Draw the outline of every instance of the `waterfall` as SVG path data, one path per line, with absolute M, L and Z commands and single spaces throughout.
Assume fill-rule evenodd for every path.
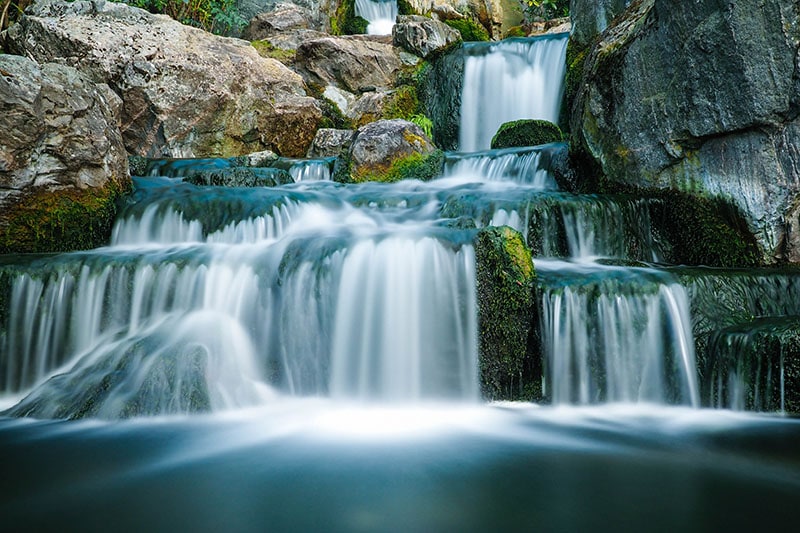
M 398 14 L 398 6 L 396 0 L 356 0 L 355 5 L 355 14 L 370 22 L 366 32 L 370 35 L 390 35 Z
M 525 118 L 546 120 L 558 124 L 565 72 L 565 60 L 567 35 L 559 35 L 528 39 L 509 39 L 496 43 L 471 43 L 465 46 L 466 54 L 461 109 L 459 149 L 468 152 L 488 149 L 495 133 L 502 123 Z
M 699 399 L 694 348 L 687 294 L 677 279 L 654 269 L 609 267 L 593 264 L 574 265 L 560 262 L 536 261 L 540 275 L 542 308 L 541 331 L 546 363 L 549 367 L 549 397 L 557 404 L 570 403 L 585 404 L 615 402 L 642 402 L 699 405 Z
M 450 177 L 475 178 L 473 179 L 495 181 L 506 180 L 528 185 L 541 190 L 553 190 L 557 188 L 550 169 L 543 160 L 552 155 L 543 148 L 515 148 L 468 153 L 447 153 L 445 160 L 444 177 Z

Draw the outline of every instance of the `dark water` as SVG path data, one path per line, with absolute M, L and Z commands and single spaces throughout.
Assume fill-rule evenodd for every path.
M 800 421 L 768 416 L 650 406 L 555 409 L 524 405 L 394 407 L 357 407 L 316 400 L 292 400 L 262 408 L 214 416 L 144 419 L 127 422 L 0 420 L 0 455 L 3 459 L 0 493 L 1 530 L 15 531 L 728 531 L 792 529 L 800 496 Z

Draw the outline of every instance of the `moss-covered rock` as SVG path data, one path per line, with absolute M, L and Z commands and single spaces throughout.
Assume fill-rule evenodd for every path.
M 461 102 L 461 97 L 463 86 L 464 59 L 463 46 L 458 42 L 454 47 L 422 64 L 418 72 L 418 95 L 424 114 L 432 120 L 433 126 L 433 138 L 437 145 L 446 150 L 457 150 L 459 141 L 459 126 Z
M 534 315 L 534 298 L 533 293 L 535 273 L 530 250 L 526 245 L 521 234 L 508 227 L 487 227 L 478 232 L 475 241 L 479 322 L 479 346 L 482 395 L 489 400 L 537 400 L 541 398 L 541 383 L 542 371 L 540 355 L 534 356 L 537 332 L 532 326 Z
M 502 124 L 493 137 L 491 143 L 491 148 L 495 149 L 528 146 L 536 146 L 561 141 L 563 136 L 561 131 L 558 126 L 546 120 L 532 119 L 523 119 Z
M 334 35 L 349 35 L 366 34 L 369 22 L 355 13 L 355 0 L 340 0 L 338 8 L 336 10 L 336 16 L 331 19 L 331 33 Z
M 444 23 L 459 31 L 460 34 L 463 41 L 490 41 L 490 35 L 484 27 L 472 20 L 467 18 L 457 19 L 446 20 Z

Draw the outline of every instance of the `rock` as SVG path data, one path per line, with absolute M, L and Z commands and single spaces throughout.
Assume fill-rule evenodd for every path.
M 458 31 L 443 23 L 426 17 L 418 16 L 398 16 L 397 21 L 392 31 L 394 45 L 402 47 L 408 51 L 421 57 L 426 58 L 435 52 L 439 52 L 459 41 L 461 37 Z
M 486 227 L 477 233 L 475 244 L 478 305 L 479 350 L 482 394 L 486 400 L 541 400 L 542 364 L 540 355 L 535 355 L 533 345 L 529 350 L 529 336 L 533 325 L 535 300 L 533 294 L 535 273 L 530 249 L 526 245 L 521 234 L 509 227 Z
M 130 188 L 127 158 L 115 112 L 118 106 L 117 96 L 105 86 L 97 85 L 73 68 L 54 64 L 40 65 L 24 57 L 2 54 L 0 59 L 0 133 L 0 241 L 0 253 L 59 251 L 89 248 L 107 243 L 116 211 L 115 204 L 117 197 Z
M 546 120 L 528 119 L 523 119 L 502 124 L 492 139 L 491 144 L 492 149 L 529 146 L 536 146 L 561 141 L 563 137 L 562 133 L 558 126 Z
M 334 180 L 360 182 L 367 181 L 398 181 L 404 179 L 430 179 L 441 172 L 443 156 L 417 125 L 401 119 L 375 121 L 359 128 L 356 133 L 342 169 L 338 170 Z
M 267 41 L 275 48 L 283 50 L 295 50 L 304 42 L 328 37 L 327 33 L 311 30 L 299 30 L 289 31 L 271 36 Z
M 632 4 L 616 25 L 608 29 L 588 55 L 571 117 L 572 145 L 576 153 L 600 171 L 609 187 L 627 187 L 676 189 L 729 199 L 743 213 L 753 234 L 757 236 L 765 261 L 800 260 L 791 230 L 796 224 L 786 222 L 800 196 L 800 78 L 797 74 L 800 63 L 800 5 L 789 0 L 743 1 L 723 5 L 713 0 L 675 3 L 658 0 L 645 0 Z
M 276 5 L 271 11 L 259 13 L 251 19 L 249 23 L 242 32 L 242 38 L 250 41 L 267 39 L 281 33 L 294 30 L 304 30 L 313 29 L 309 27 L 310 11 L 298 5 L 281 3 Z
M 597 36 L 601 34 L 617 16 L 619 16 L 633 0 L 570 0 L 570 17 L 572 24 L 572 32 L 571 37 L 579 48 L 591 45 Z
M 341 113 L 347 116 L 356 100 L 356 96 L 350 92 L 342 90 L 334 86 L 330 85 L 324 89 L 322 96 L 333 102 L 338 108 Z
M 423 72 L 419 85 L 418 95 L 426 114 L 433 123 L 433 137 L 437 145 L 446 150 L 454 150 L 458 149 L 464 66 L 464 47 L 458 46 L 453 49 L 432 59 Z
M 323 87 L 328 85 L 332 85 L 356 94 L 365 86 L 373 86 L 379 88 L 389 88 L 394 85 L 395 77 L 402 67 L 403 63 L 397 50 L 389 44 L 352 37 L 329 37 L 305 42 L 297 49 L 296 67 L 307 83 Z
M 331 18 L 336 16 L 336 10 L 339 4 L 338 0 L 238 0 L 237 5 L 240 16 L 249 21 L 263 13 L 271 12 L 281 8 L 293 5 L 301 9 L 306 17 L 306 21 L 309 28 L 323 32 L 330 33 L 331 27 L 330 22 Z
M 338 156 L 348 145 L 351 141 L 355 132 L 352 130 L 347 130 L 323 128 L 318 130 L 307 155 L 308 158 L 321 158 Z
M 120 3 L 52 0 L 43 0 L 33 5 L 8 32 L 7 45 L 13 52 L 31 56 L 41 62 L 54 61 L 69 64 L 88 74 L 94 81 L 107 83 L 122 99 L 121 126 L 126 148 L 131 154 L 171 157 L 229 156 L 266 149 L 288 156 L 299 156 L 306 152 L 322 116 L 316 101 L 306 95 L 302 79 L 276 60 L 263 58 L 245 41 L 217 36 L 179 23 L 165 16 L 155 15 Z

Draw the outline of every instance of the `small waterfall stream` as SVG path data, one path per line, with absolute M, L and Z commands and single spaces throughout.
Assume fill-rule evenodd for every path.
M 800 422 L 789 418 L 731 411 L 799 412 L 800 379 L 791 361 L 800 313 L 800 275 L 793 271 L 726 270 L 666 265 L 670 243 L 658 225 L 656 198 L 560 192 L 554 169 L 568 148 L 564 143 L 498 150 L 487 149 L 499 124 L 522 117 L 558 121 L 566 35 L 467 46 L 460 152 L 447 153 L 441 177 L 428 182 L 341 184 L 331 182 L 332 160 L 271 159 L 255 163 L 247 158 L 149 161 L 116 222 L 109 246 L 84 252 L 0 257 L 0 368 L 0 453 L 5 465 L 0 481 L 0 515 L 9 530 L 107 530 L 110 523 L 131 531 L 218 530 L 338 531 L 641 530 L 732 530 L 795 525 L 794 505 L 800 486 Z M 481 402 L 481 371 L 498 363 L 482 358 L 477 236 L 480 228 L 501 225 L 517 229 L 533 251 L 535 318 L 525 348 L 539 359 L 542 402 Z M 394 14 L 366 15 L 390 3 L 359 2 L 361 17 L 394 22 Z
M 361 17 L 369 22 L 367 33 L 370 35 L 391 35 L 394 24 L 398 14 L 398 6 L 396 0 L 355 0 L 355 9 L 356 15 Z

